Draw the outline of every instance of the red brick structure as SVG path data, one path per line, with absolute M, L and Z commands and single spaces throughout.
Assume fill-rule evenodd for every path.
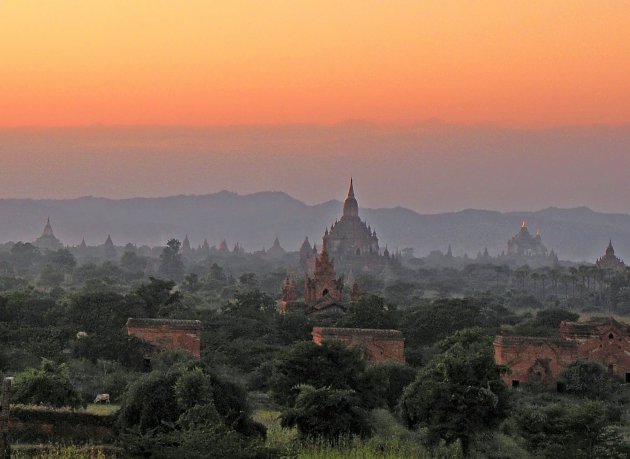
M 343 297 L 343 278 L 337 278 L 333 260 L 328 256 L 327 243 L 324 238 L 321 255 L 316 260 L 315 265 L 316 265 L 313 277 L 306 276 L 305 281 L 305 303 L 310 304 L 329 300 L 334 301 L 342 301 Z
M 362 349 L 364 358 L 373 363 L 383 362 L 388 360 L 392 360 L 405 363 L 404 350 L 404 339 L 402 333 L 397 330 L 367 329 L 344 328 L 322 327 L 314 327 L 312 331 L 313 341 L 320 346 L 322 342 L 339 341 L 349 347 L 357 347 Z
M 162 352 L 172 350 L 182 350 L 188 352 L 196 358 L 200 358 L 200 339 L 202 327 L 200 320 L 149 319 L 143 318 L 129 318 L 126 325 L 128 335 L 136 337 L 152 345 L 158 352 Z
M 504 375 L 504 381 L 513 386 L 523 383 L 548 383 L 555 382 L 564 368 L 578 360 L 591 360 L 599 363 L 610 372 L 630 383 L 630 327 L 611 318 L 605 319 L 595 319 L 588 322 L 562 322 L 560 326 L 560 338 L 540 338 L 517 336 L 497 336 L 494 342 L 495 358 L 497 364 L 506 366 L 511 370 Z

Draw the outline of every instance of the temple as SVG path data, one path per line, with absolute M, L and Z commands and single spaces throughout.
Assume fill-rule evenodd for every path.
M 63 244 L 55 237 L 50 221 L 50 218 L 48 218 L 43 233 L 39 238 L 34 241 L 34 245 L 41 250 L 48 251 L 55 251 L 63 248 Z
M 630 327 L 611 318 L 596 319 L 586 322 L 561 322 L 558 338 L 547 338 L 523 336 L 499 336 L 494 340 L 495 360 L 498 365 L 506 366 L 508 370 L 503 376 L 505 382 L 515 387 L 522 383 L 538 383 L 547 384 L 556 382 L 564 369 L 571 364 L 579 360 L 588 360 L 597 362 L 606 368 L 609 373 L 619 376 L 626 382 L 630 382 Z
M 287 253 L 286 252 L 282 247 L 280 243 L 278 238 L 277 235 L 272 246 L 266 253 L 269 256 L 278 258 L 283 256 Z
M 306 276 L 305 283 L 305 303 L 313 303 L 330 300 L 337 301 L 342 301 L 343 289 L 343 278 L 336 278 L 336 273 L 332 259 L 329 259 L 326 239 L 324 239 L 321 255 L 316 259 L 313 277 Z
M 343 213 L 341 219 L 336 221 L 331 225 L 330 230 L 326 228 L 323 237 L 323 241 L 326 245 L 329 255 L 334 258 L 339 271 L 347 275 L 357 271 L 370 271 L 376 274 L 384 275 L 386 271 L 400 266 L 400 256 L 397 252 L 392 254 L 386 247 L 381 253 L 378 238 L 374 229 L 359 217 L 359 207 L 354 191 L 353 179 L 351 179 L 348 193 L 343 206 Z M 306 272 L 314 269 L 317 252 L 314 245 L 312 249 L 307 237 L 300 249 L 300 265 Z
M 312 320 L 322 323 L 332 321 L 346 313 L 346 305 L 343 294 L 344 282 L 343 277 L 337 277 L 333 260 L 329 256 L 326 242 L 324 242 L 321 253 L 315 257 L 315 267 L 313 275 L 305 274 L 304 285 L 304 300 L 299 300 L 294 276 L 288 273 L 283 283 L 281 299 L 277 303 L 277 309 L 282 314 L 289 312 L 299 312 L 304 313 Z
M 330 228 L 330 232 L 326 231 L 324 239 L 332 255 L 337 256 L 357 255 L 366 254 L 379 254 L 379 245 L 375 230 L 372 230 L 370 226 L 360 219 L 359 214 L 358 202 L 355 197 L 352 178 L 348 194 L 343 207 L 343 214 L 340 220 L 335 222 Z
M 514 255 L 531 257 L 538 256 L 547 256 L 548 251 L 542 242 L 540 231 L 537 231 L 536 236 L 532 236 L 528 229 L 526 221 L 522 220 L 520 231 L 512 239 L 508 241 L 507 251 L 508 255 Z
M 612 244 L 612 241 L 610 241 L 604 255 L 596 261 L 596 266 L 601 269 L 622 270 L 626 267 L 623 261 L 615 255 L 615 251 Z

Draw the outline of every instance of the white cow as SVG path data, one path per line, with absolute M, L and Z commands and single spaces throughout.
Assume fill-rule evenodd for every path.
M 110 402 L 110 395 L 106 393 L 107 394 L 97 394 L 97 396 L 95 398 L 93 403 L 104 403 L 109 404 Z

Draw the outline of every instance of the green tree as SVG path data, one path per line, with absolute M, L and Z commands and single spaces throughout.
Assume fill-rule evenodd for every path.
M 298 386 L 304 384 L 310 385 L 316 388 L 329 387 L 336 389 L 360 391 L 363 383 L 363 373 L 365 369 L 365 363 L 362 359 L 358 350 L 346 348 L 343 344 L 337 342 L 317 344 L 310 342 L 299 342 L 287 350 L 275 361 L 269 384 L 274 401 L 292 407 L 299 393 Z
M 51 265 L 56 269 L 64 273 L 69 273 L 76 267 L 77 263 L 76 259 L 72 253 L 67 249 L 60 249 L 53 252 L 49 252 L 45 257 L 45 262 Z
M 78 393 L 73 387 L 70 380 L 70 375 L 67 366 L 63 364 L 58 365 L 51 361 L 43 358 L 39 369 L 29 369 L 16 375 L 13 390 L 12 401 L 17 403 L 37 405 L 41 404 L 54 407 L 67 407 L 76 408 L 83 405 Z
M 150 277 L 149 282 L 141 285 L 134 293 L 143 301 L 144 313 L 145 317 L 170 317 L 187 312 L 182 303 L 181 293 L 173 289 L 176 287 L 175 281 L 158 279 Z
M 362 296 L 357 302 L 350 304 L 348 312 L 341 320 L 339 325 L 343 327 L 358 328 L 387 329 L 396 328 L 396 322 L 394 312 L 384 304 L 384 298 L 374 295 Z
M 41 257 L 41 253 L 37 247 L 30 243 L 17 242 L 11 249 L 11 259 L 14 267 L 17 272 L 22 275 L 28 274 L 29 270 L 37 263 L 38 263 Z
M 359 435 L 364 437 L 369 435 L 371 431 L 367 414 L 360 404 L 360 399 L 353 390 L 347 390 L 335 389 L 328 387 L 315 388 L 309 385 L 301 385 L 294 407 L 287 410 L 281 415 L 281 423 L 283 427 L 292 427 L 297 426 L 300 436 L 308 438 L 320 438 L 335 442 L 342 436 Z
M 45 287 L 53 288 L 54 287 L 58 287 L 64 280 L 64 272 L 50 264 L 46 264 L 40 273 L 39 280 L 39 284 Z
M 369 366 L 366 370 L 365 376 L 366 382 L 366 386 L 370 388 L 370 392 L 379 400 L 373 405 L 383 405 L 387 407 L 392 411 L 395 411 L 405 388 L 414 381 L 417 373 L 416 369 L 398 362 L 389 361 Z
M 626 458 L 630 453 L 630 446 L 620 430 L 615 427 L 608 414 L 609 410 L 605 402 L 588 400 L 580 403 L 564 402 L 553 403 L 546 406 L 527 406 L 520 409 L 515 415 L 519 432 L 528 444 L 528 449 L 538 457 L 552 458 L 563 457 L 594 459 L 595 458 Z
M 578 361 L 569 365 L 561 374 L 560 381 L 564 383 L 564 387 L 566 392 L 577 396 L 603 400 L 608 399 L 615 395 L 619 390 L 622 385 L 621 379 L 607 372 L 607 370 L 598 363 L 591 361 Z
M 466 452 L 474 435 L 495 427 L 506 416 L 508 395 L 507 388 L 500 378 L 500 371 L 495 363 L 491 340 L 481 329 L 469 329 L 460 331 L 440 343 L 442 353 L 433 358 L 427 365 L 419 371 L 416 380 L 405 389 L 400 405 L 402 417 L 409 427 L 424 427 L 428 429 L 430 443 L 437 444 L 441 438 L 448 443 L 460 440 Z
M 125 270 L 132 273 L 143 272 L 146 268 L 148 261 L 146 257 L 142 257 L 138 255 L 134 252 L 129 251 L 125 251 L 121 258 L 120 263 L 121 267 Z
M 182 280 L 184 276 L 184 264 L 180 255 L 181 242 L 176 239 L 170 239 L 160 255 L 160 265 L 158 271 L 162 277 L 178 282 Z

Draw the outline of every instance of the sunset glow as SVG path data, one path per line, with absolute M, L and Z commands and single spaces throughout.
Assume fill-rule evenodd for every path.
M 316 1 L 255 1 L 82 0 L 12 0 L 0 2 L 0 126 L 51 126 L 152 124 L 203 125 L 333 123 L 356 119 L 390 123 L 406 123 L 432 119 L 461 124 L 493 123 L 510 126 L 544 127 L 577 124 L 624 124 L 630 122 L 630 2 L 611 1 L 432 1 L 376 0 Z

